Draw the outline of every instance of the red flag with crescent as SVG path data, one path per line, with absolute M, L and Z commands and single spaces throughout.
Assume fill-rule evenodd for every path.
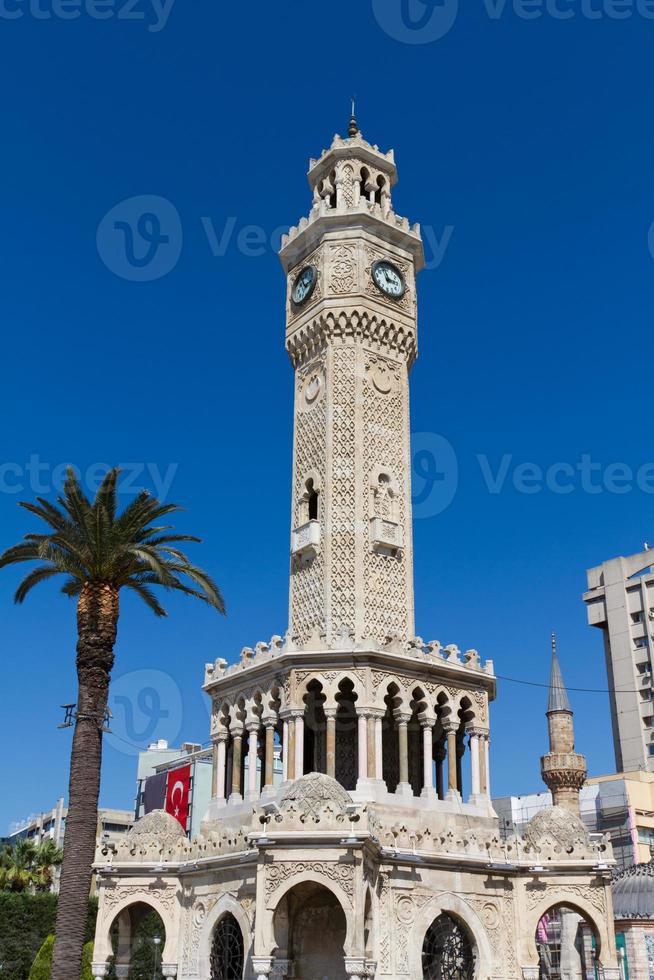
M 165 805 L 165 811 L 178 820 L 186 833 L 189 808 L 189 796 L 191 773 L 191 766 L 187 765 L 168 772 Z

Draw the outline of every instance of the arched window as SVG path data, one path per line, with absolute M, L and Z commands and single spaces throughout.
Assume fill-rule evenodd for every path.
M 474 951 L 466 930 L 453 918 L 444 912 L 435 919 L 428 930 L 423 944 L 422 957 L 423 980 L 473 980 L 475 967 Z
M 306 487 L 308 506 L 308 520 L 318 520 L 318 491 L 315 489 L 313 480 L 309 479 L 307 482 Z
M 211 980 L 242 980 L 244 965 L 244 947 L 242 934 L 239 926 L 233 915 L 228 913 L 221 918 L 215 929 L 210 958 L 211 974 Z

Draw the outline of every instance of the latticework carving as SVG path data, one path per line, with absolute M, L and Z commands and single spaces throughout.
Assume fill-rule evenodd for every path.
M 330 629 L 332 636 L 338 628 L 344 626 L 354 629 L 356 624 L 355 538 L 356 505 L 355 482 L 356 434 L 355 426 L 356 366 L 356 348 L 350 345 L 332 349 L 332 389 L 333 411 L 331 479 L 332 504 L 331 521 L 331 606 Z
M 291 632 L 304 642 L 315 627 L 322 627 L 325 618 L 324 601 L 324 552 L 321 548 L 314 556 L 293 558 L 291 563 L 290 604 L 290 620 Z M 304 401 L 304 411 L 296 411 L 295 430 L 293 499 L 294 523 L 298 524 L 299 518 L 297 503 L 303 491 L 303 482 L 310 471 L 318 472 L 323 478 L 326 452 L 326 415 L 325 398 L 319 398 L 309 409 Z M 317 358 L 302 372 L 298 372 L 296 378 L 296 406 L 303 398 L 304 384 L 314 374 L 322 377 L 324 373 L 324 358 Z M 324 496 L 319 497 L 319 518 L 324 521 Z
M 385 395 L 370 379 L 364 384 L 363 401 L 363 412 L 365 459 L 364 472 L 370 474 L 375 467 L 388 467 L 398 485 L 403 488 L 408 485 L 408 453 L 406 385 L 392 384 Z M 364 633 L 383 642 L 388 636 L 397 635 L 407 638 L 411 632 L 409 619 L 412 602 L 408 592 L 410 588 L 410 577 L 407 573 L 406 559 L 402 551 L 395 555 L 380 554 L 368 546 L 365 552 L 365 575 L 366 591 Z M 367 352 L 366 357 L 366 376 L 383 364 L 389 377 L 396 377 L 403 366 Z M 400 525 L 409 533 L 406 495 L 403 490 L 397 497 L 397 518 Z

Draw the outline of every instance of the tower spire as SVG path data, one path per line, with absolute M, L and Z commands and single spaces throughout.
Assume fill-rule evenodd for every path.
M 356 118 L 355 107 L 356 98 L 354 95 L 351 100 L 351 116 L 348 128 L 348 137 L 352 138 L 358 135 L 360 131 L 358 125 Z
M 551 635 L 552 652 L 549 693 L 547 713 L 553 712 L 564 711 L 571 712 L 571 709 L 567 692 L 563 679 L 557 654 L 557 644 L 556 635 L 553 631 Z
M 551 633 L 552 655 L 547 713 L 549 736 L 549 752 L 541 758 L 541 775 L 552 795 L 554 805 L 563 807 L 579 817 L 579 792 L 585 781 L 587 772 L 585 757 L 574 750 L 574 726 L 573 715 L 558 659 L 556 635 Z

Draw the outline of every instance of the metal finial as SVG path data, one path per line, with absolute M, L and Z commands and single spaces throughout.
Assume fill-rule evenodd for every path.
M 557 651 L 557 642 L 556 633 L 553 631 L 551 634 L 551 639 L 552 651 L 553 655 L 556 655 Z
M 356 120 L 355 109 L 355 103 L 357 97 L 353 96 L 351 102 L 351 117 L 348 128 L 348 137 L 353 138 L 359 134 L 359 128 Z

